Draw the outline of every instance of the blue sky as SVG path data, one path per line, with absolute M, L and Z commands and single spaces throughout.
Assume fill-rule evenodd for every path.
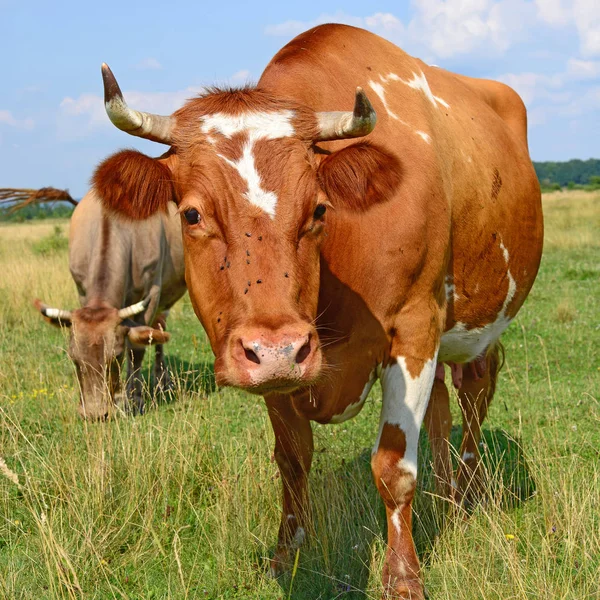
M 129 103 L 139 109 L 168 114 L 206 85 L 255 81 L 276 51 L 301 31 L 322 22 L 343 22 L 370 29 L 426 61 L 463 74 L 499 79 L 513 86 L 521 94 L 529 109 L 531 154 L 534 160 L 562 160 L 600 156 L 600 0 L 428 0 L 359 2 L 355 0 L 290 3 L 268 0 L 237 2 L 114 2 L 39 2 L 0 0 L 0 67 L 0 187 L 67 187 L 76 198 L 84 194 L 94 167 L 102 158 L 122 147 L 136 147 L 152 155 L 160 154 L 165 147 L 132 138 L 113 128 L 103 111 L 100 65 L 104 60 L 112 67 Z

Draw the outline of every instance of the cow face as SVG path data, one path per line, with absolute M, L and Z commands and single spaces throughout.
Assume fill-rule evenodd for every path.
M 314 383 L 322 372 L 323 359 L 315 325 L 319 292 L 320 248 L 326 235 L 330 208 L 364 210 L 370 202 L 381 201 L 392 186 L 382 174 L 390 168 L 392 159 L 379 149 L 364 143 L 343 149 L 326 157 L 316 151 L 314 142 L 366 134 L 374 124 L 374 114 L 365 96 L 359 91 L 354 113 L 318 113 L 294 103 L 273 98 L 257 89 L 217 92 L 192 100 L 175 114 L 168 128 L 162 120 L 160 130 L 170 129 L 171 152 L 157 161 L 131 151 L 115 154 L 99 166 L 92 181 L 105 206 L 133 218 L 144 218 L 175 198 L 182 219 L 187 283 L 192 304 L 209 337 L 216 358 L 215 369 L 218 384 L 238 386 L 254 393 L 285 392 Z M 144 124 L 152 119 L 144 113 Z M 365 131 L 364 121 L 372 119 Z
M 124 314 L 131 308 L 118 310 L 110 307 L 85 307 L 71 311 L 53 309 L 36 300 L 35 304 L 47 321 L 54 325 L 64 325 L 69 327 L 70 334 L 68 352 L 76 370 L 80 394 L 79 413 L 83 418 L 95 421 L 104 420 L 113 412 L 115 396 L 121 391 L 121 366 L 126 346 L 126 340 L 135 347 L 153 343 L 163 343 L 168 341 L 168 334 L 163 331 L 141 326 L 129 327 Z
M 220 385 L 233 385 L 264 394 L 271 389 L 286 390 L 314 381 L 319 374 L 322 358 L 314 323 L 317 307 L 319 279 L 319 251 L 326 225 L 327 200 L 317 186 L 315 166 L 307 146 L 295 139 L 266 139 L 257 132 L 242 133 L 234 143 L 213 131 L 213 148 L 206 148 L 204 168 L 197 169 L 190 155 L 182 153 L 180 164 L 188 185 L 182 186 L 179 206 L 182 222 L 186 264 L 186 280 L 195 311 L 208 333 L 216 356 L 215 371 Z M 268 169 L 268 156 L 280 155 L 282 159 L 278 169 Z
M 68 353 L 75 366 L 80 390 L 79 412 L 82 417 L 97 421 L 106 418 L 113 409 L 115 393 L 120 392 L 120 368 L 125 348 L 127 328 L 120 325 L 117 309 L 103 308 L 98 309 L 82 308 L 72 312 L 72 318 Z

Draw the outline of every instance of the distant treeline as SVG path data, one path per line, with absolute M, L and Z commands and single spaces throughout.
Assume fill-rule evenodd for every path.
M 594 159 L 585 160 L 574 159 L 566 162 L 534 162 L 534 167 L 543 190 L 551 190 L 564 188 L 573 189 L 589 189 L 591 190 L 600 189 L 600 159 Z
M 560 190 L 564 188 L 571 189 L 600 190 L 600 159 L 591 159 L 587 160 L 573 159 L 565 162 L 533 162 L 534 167 L 543 191 Z M 74 210 L 72 204 L 60 201 L 49 204 L 30 204 L 12 213 L 9 206 L 0 206 L 0 222 L 21 222 L 34 219 L 63 218 L 69 218 Z
M 70 218 L 74 209 L 70 203 L 62 202 L 58 202 L 50 204 L 31 204 L 11 213 L 10 206 L 0 207 L 0 222 L 22 222 L 35 219 L 64 218 Z

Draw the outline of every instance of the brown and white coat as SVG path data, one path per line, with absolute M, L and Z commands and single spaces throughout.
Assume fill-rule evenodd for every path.
M 341 25 L 321 25 L 295 38 L 270 61 L 256 88 L 211 92 L 191 101 L 169 118 L 129 110 L 109 70 L 105 68 L 106 107 L 114 123 L 127 132 L 170 144 L 172 150 L 161 161 L 130 153 L 114 155 L 99 167 L 94 182 L 108 208 L 132 218 L 146 217 L 175 199 L 182 217 L 187 282 L 193 306 L 209 337 L 216 358 L 215 371 L 219 384 L 232 385 L 264 395 L 276 436 L 275 454 L 284 484 L 283 516 L 274 567 L 277 571 L 303 536 L 307 511 L 307 479 L 313 448 L 310 422 L 335 423 L 358 414 L 377 376 L 383 387 L 383 405 L 372 457 L 373 476 L 387 509 L 389 549 L 383 575 L 387 595 L 422 599 L 419 567 L 411 537 L 411 505 L 416 485 L 418 436 L 424 419 L 436 448 L 436 470 L 441 483 L 449 484 L 451 467 L 446 443 L 449 430 L 448 392 L 443 381 L 443 362 L 452 363 L 466 424 L 475 432 L 462 442 L 466 460 L 476 457 L 479 427 L 494 387 L 499 362 L 497 341 L 523 303 L 537 274 L 542 248 L 542 218 L 539 187 L 527 150 L 525 107 L 516 93 L 503 84 L 460 76 L 425 64 L 372 33 Z M 359 86 L 372 98 L 378 124 L 366 140 L 351 141 L 373 129 L 375 117 L 363 91 L 357 91 L 354 112 L 329 112 L 350 108 L 350 95 Z M 144 173 L 143 182 L 154 192 L 136 195 L 141 179 L 131 173 Z

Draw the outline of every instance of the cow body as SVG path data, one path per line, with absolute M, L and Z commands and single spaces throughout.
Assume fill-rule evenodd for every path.
M 67 320 L 54 318 L 55 322 L 68 322 L 71 328 L 69 353 L 75 364 L 81 393 L 80 414 L 86 418 L 101 419 L 110 413 L 113 401 L 121 399 L 119 370 L 123 357 L 127 356 L 127 402 L 133 401 L 133 411 L 144 412 L 139 372 L 147 344 L 156 344 L 155 381 L 167 386 L 168 378 L 163 356 L 162 343 L 169 339 L 164 330 L 167 310 L 186 292 L 180 222 L 173 204 L 166 214 L 156 215 L 141 223 L 133 224 L 110 219 L 92 187 L 77 206 L 71 219 L 69 242 L 69 267 L 78 291 L 81 308 L 70 312 Z M 137 314 L 124 318 L 118 311 L 129 306 L 139 306 Z
M 307 479 L 313 448 L 310 421 L 335 424 L 358 414 L 377 376 L 383 387 L 383 406 L 372 457 L 373 477 L 387 509 L 389 546 L 383 577 L 387 595 L 404 598 L 422 598 L 418 563 L 411 537 L 411 506 L 416 484 L 418 436 L 431 394 L 435 410 L 426 420 L 431 433 L 439 425 L 448 436 L 448 394 L 444 387 L 442 362 L 452 362 L 466 424 L 480 425 L 493 391 L 498 367 L 498 339 L 522 305 L 535 279 L 542 251 L 542 217 L 539 186 L 527 151 L 525 108 L 516 93 L 502 84 L 463 77 L 429 66 L 373 34 L 351 27 L 327 24 L 305 32 L 281 50 L 268 65 L 256 89 L 212 93 L 192 101 L 154 129 L 153 138 L 174 144 L 170 163 L 148 164 L 147 169 L 172 173 L 176 183 L 171 191 L 182 213 L 186 267 L 191 300 L 215 351 L 217 381 L 264 395 L 276 438 L 275 456 L 281 471 L 284 491 L 282 520 L 274 566 L 277 571 L 304 536 L 303 522 L 307 517 Z M 377 125 L 366 143 L 347 140 L 362 134 L 369 121 L 368 103 L 358 92 L 354 113 L 328 113 L 334 108 L 347 108 L 349 91 L 359 86 L 369 93 L 377 114 Z M 107 195 L 104 199 L 110 208 L 133 216 L 149 209 L 142 204 Z M 98 187 L 118 162 L 116 155 L 95 174 Z M 447 453 L 439 470 L 449 469 Z M 470 439 L 465 456 L 475 453 Z

